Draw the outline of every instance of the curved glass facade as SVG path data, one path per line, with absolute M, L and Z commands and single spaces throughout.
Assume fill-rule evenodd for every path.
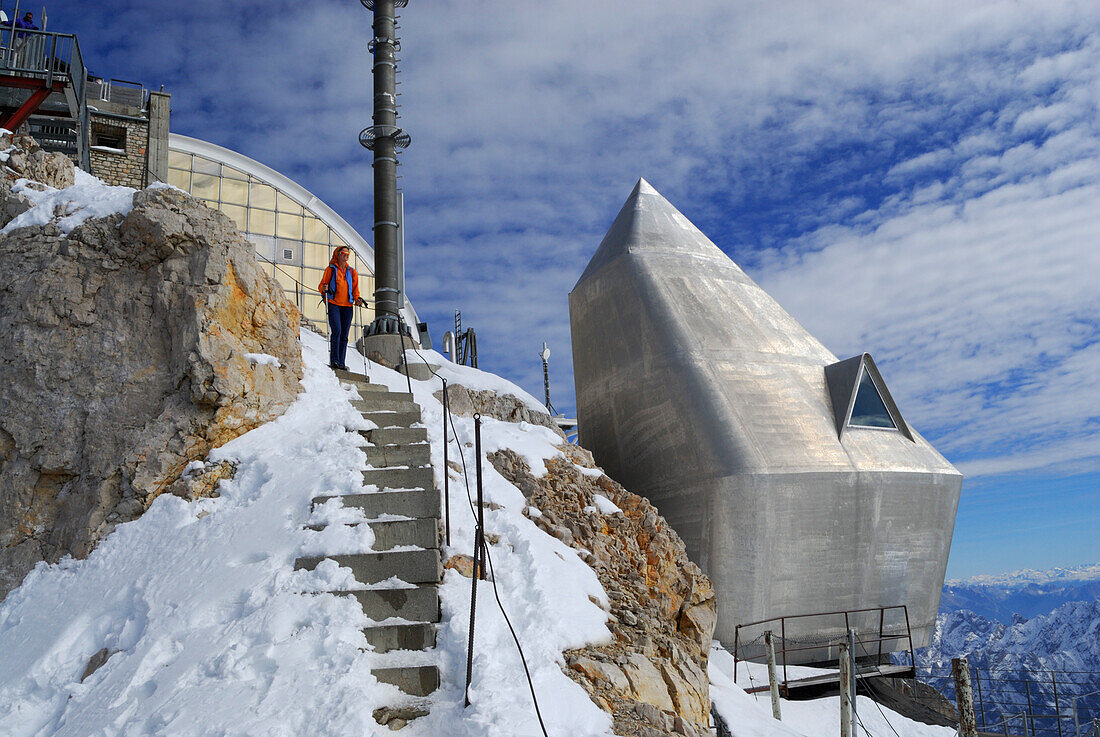
M 369 301 L 374 300 L 373 250 L 348 224 L 326 205 L 295 182 L 261 164 L 230 150 L 199 140 L 173 134 L 170 138 L 168 182 L 228 215 L 252 243 L 265 266 L 303 313 L 321 329 L 327 330 L 327 316 L 316 289 L 334 249 L 345 244 L 352 249 L 351 265 L 358 271 L 361 297 Z M 374 309 L 356 308 L 351 338 L 357 338 L 374 317 Z M 415 314 L 407 303 L 405 319 L 415 326 Z

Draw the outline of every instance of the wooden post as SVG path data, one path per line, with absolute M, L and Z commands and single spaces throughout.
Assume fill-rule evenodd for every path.
M 952 658 L 952 667 L 955 685 L 957 710 L 959 721 L 959 737 L 977 737 L 977 729 L 974 710 L 974 706 L 968 662 L 966 658 Z
M 772 630 L 767 630 L 764 634 L 768 672 L 773 716 L 777 720 L 781 720 L 781 716 L 779 690 L 777 679 L 775 655 Z
M 839 644 L 839 672 L 841 737 L 853 737 L 852 727 L 851 681 L 849 647 L 845 641 Z

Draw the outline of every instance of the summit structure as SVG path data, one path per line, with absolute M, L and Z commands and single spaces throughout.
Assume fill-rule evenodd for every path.
M 640 179 L 576 285 L 569 298 L 580 440 L 616 480 L 648 497 L 683 538 L 690 554 L 712 579 L 718 599 L 717 639 L 732 645 L 737 625 L 773 617 L 905 605 L 891 612 L 889 625 L 911 626 L 914 647 L 926 645 L 934 625 L 961 488 L 961 474 L 906 423 L 869 354 L 840 361 L 647 182 Z M 787 623 L 787 644 L 825 642 L 845 629 L 844 618 L 821 617 Z M 879 632 L 880 613 L 849 618 L 856 630 Z M 909 645 L 886 642 L 883 653 Z M 803 651 L 803 662 L 825 655 Z

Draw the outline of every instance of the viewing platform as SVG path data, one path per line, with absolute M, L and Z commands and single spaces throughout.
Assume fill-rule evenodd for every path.
M 76 35 L 16 28 L 6 23 L 0 28 L 0 127 L 13 131 L 27 123 L 29 132 L 48 150 L 62 151 L 87 171 L 90 167 L 89 132 L 89 114 L 87 102 L 87 74 Z

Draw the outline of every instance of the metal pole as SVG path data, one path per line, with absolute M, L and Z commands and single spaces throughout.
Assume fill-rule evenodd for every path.
M 475 572 L 477 576 L 484 580 L 486 576 L 485 569 L 485 554 L 483 485 L 481 439 L 481 416 L 478 412 L 474 414 L 475 426 L 476 481 L 477 493 L 477 527 L 475 537 Z
M 443 443 L 444 477 L 445 495 L 444 499 L 445 509 L 445 527 L 446 543 L 449 547 L 451 541 L 450 530 L 449 491 L 449 467 L 448 463 L 449 441 L 448 419 L 449 413 L 448 390 L 447 380 L 443 378 Z
M 777 679 L 775 653 L 771 630 L 766 630 L 764 635 L 769 682 L 773 717 L 777 720 L 781 721 L 781 714 L 779 692 Z
M 396 91 L 396 51 L 399 47 L 395 26 L 395 7 L 406 7 L 408 0 L 361 0 L 362 4 L 373 11 L 373 38 L 370 45 L 373 55 L 373 124 L 360 133 L 360 143 L 373 152 L 374 188 L 375 303 L 376 316 L 368 331 L 368 335 L 395 334 L 403 330 L 398 320 L 400 305 L 400 217 L 397 188 L 397 149 L 406 147 L 410 140 L 408 134 L 397 126 Z
M 783 680 L 785 684 L 789 683 L 789 679 L 787 669 L 786 646 L 785 625 L 785 617 L 780 617 L 781 631 L 781 648 L 783 656 Z
M 984 700 L 982 694 L 980 679 L 980 669 L 976 666 L 974 670 L 974 677 L 977 688 L 978 700 L 978 706 L 980 714 L 982 728 L 984 729 L 986 725 L 986 720 L 984 712 Z
M 973 694 L 971 688 L 970 674 L 967 658 L 952 658 L 952 668 L 956 693 L 956 702 L 959 721 L 959 737 L 977 737 L 977 728 L 974 711 Z
M 1030 690 L 1030 682 L 1025 679 L 1025 688 L 1027 703 L 1027 715 L 1030 716 L 1033 711 Z M 1024 723 L 1024 732 L 1026 736 L 1029 732 L 1028 727 L 1028 718 L 1025 718 Z M 1032 719 L 1030 733 L 1034 736 L 1034 724 Z
M 465 706 L 469 707 L 469 688 L 472 678 L 472 668 L 474 640 L 477 583 L 482 574 L 480 570 L 481 558 L 483 510 L 482 503 L 482 472 L 480 456 L 481 448 L 481 435 L 480 431 L 481 421 L 480 414 L 475 413 L 475 449 L 477 460 L 477 485 L 478 523 L 475 532 L 475 538 L 473 554 L 473 570 L 471 578 L 471 609 L 468 642 L 468 650 L 467 669 L 465 689 Z
M 548 412 L 552 415 L 553 411 L 550 407 L 550 347 L 546 341 L 542 341 L 542 352 L 538 354 L 542 361 L 542 388 L 546 391 L 547 399 L 546 403 Z
M 852 732 L 853 736 L 857 736 L 857 731 L 856 724 L 858 719 L 857 702 L 858 691 L 857 691 L 856 668 L 856 639 L 855 630 L 850 628 L 847 635 L 848 639 L 848 647 L 850 663 L 849 673 L 850 681 L 851 706 L 852 720 Z
M 1053 688 L 1054 704 L 1056 717 L 1055 718 L 1059 737 L 1063 737 L 1063 732 L 1061 722 L 1061 714 L 1059 706 L 1058 692 L 1055 672 L 1051 670 L 1051 675 Z
M 849 647 L 845 641 L 839 644 L 839 655 L 838 660 L 839 672 L 841 737 L 853 737 L 853 713 L 852 704 L 850 662 Z
M 737 681 L 737 675 L 739 659 L 739 637 L 740 625 L 735 626 L 735 637 L 733 655 L 734 653 L 734 667 L 733 680 L 736 685 Z

